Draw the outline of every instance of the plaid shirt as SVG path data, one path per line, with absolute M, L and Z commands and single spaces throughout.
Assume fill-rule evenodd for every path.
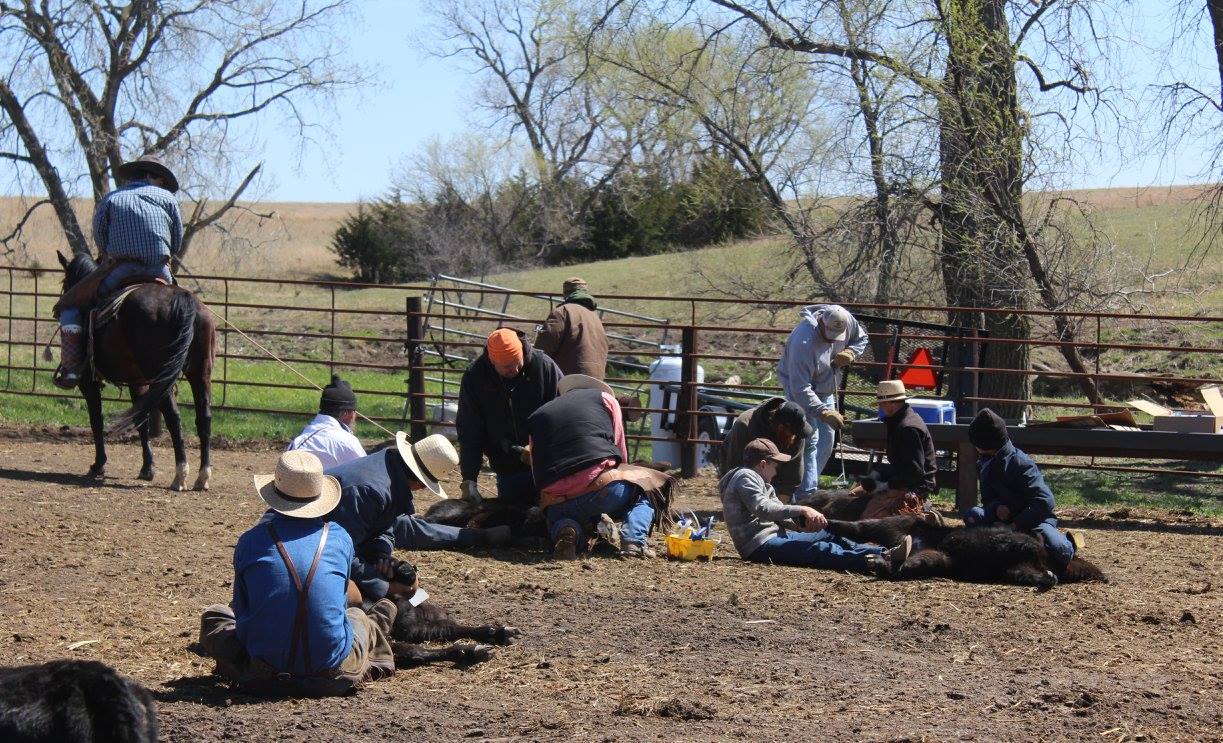
M 162 264 L 180 251 L 183 234 L 183 225 L 176 198 L 173 194 L 144 180 L 135 180 L 107 194 L 98 205 L 93 219 L 93 234 L 100 253 L 116 258 L 131 258 L 148 265 Z

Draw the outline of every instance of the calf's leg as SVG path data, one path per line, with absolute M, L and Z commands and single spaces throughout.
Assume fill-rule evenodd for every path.
M 456 643 L 444 648 L 428 648 L 418 644 L 392 640 L 391 645 L 397 668 L 407 668 L 442 661 L 448 661 L 460 666 L 467 666 L 486 661 L 491 658 L 491 646 L 466 643 Z

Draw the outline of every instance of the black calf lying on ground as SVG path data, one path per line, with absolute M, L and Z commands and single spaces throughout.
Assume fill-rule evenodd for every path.
M 521 634 L 517 628 L 496 624 L 474 626 L 458 624 L 445 609 L 429 600 L 414 607 L 407 598 L 393 597 L 398 610 L 390 635 L 397 668 L 406 668 L 441 661 L 448 661 L 464 667 L 491 659 L 491 645 L 508 645 Z M 409 563 L 401 562 L 396 567 L 396 581 L 411 586 L 416 582 L 416 568 Z M 430 648 L 420 644 L 427 642 L 449 642 L 454 643 L 445 648 Z M 452 642 L 460 639 L 476 640 L 476 644 Z
M 506 526 L 510 528 L 512 539 L 517 543 L 531 543 L 523 546 L 533 546 L 536 541 L 542 544 L 547 544 L 547 526 L 541 508 L 502 502 L 497 498 L 484 500 L 480 505 L 468 501 L 451 499 L 442 500 L 432 505 L 420 519 L 428 522 L 466 528 L 485 529 Z
M 104 741 L 119 743 L 152 743 L 158 739 L 158 721 L 151 693 L 100 662 L 61 660 L 38 665 L 0 669 L 0 741 L 23 743 L 89 743 Z
M 848 490 L 817 490 L 812 492 L 808 496 L 797 499 L 793 504 L 808 506 L 824 514 L 826 518 L 847 521 L 856 521 L 861 519 L 863 512 L 871 498 L 871 494 L 865 494 L 858 496 L 850 495 Z
M 1042 539 L 1026 532 L 1018 532 L 1006 527 L 957 527 L 944 525 L 934 516 L 902 515 L 867 521 L 829 520 L 828 531 L 858 541 L 893 544 L 908 533 L 921 542 L 921 548 L 913 552 L 895 577 L 899 579 L 915 579 L 929 577 L 945 577 L 967 581 L 1011 583 L 1049 589 L 1061 582 L 1108 581 L 1101 570 L 1089 561 L 1076 557 L 1063 569 L 1050 558 Z

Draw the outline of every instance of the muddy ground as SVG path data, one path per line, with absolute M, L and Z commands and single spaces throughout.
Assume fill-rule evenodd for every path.
M 161 447 L 158 482 L 137 481 L 138 451 L 132 444 L 111 447 L 110 477 L 103 486 L 85 487 L 76 477 L 90 462 L 88 444 L 0 430 L 0 664 L 23 664 L 67 657 L 100 659 L 153 689 L 165 740 L 785 740 L 1148 740 L 1219 739 L 1223 731 L 1223 525 L 1169 515 L 1162 521 L 1080 515 L 1090 557 L 1110 575 L 1112 583 L 1063 586 L 1042 594 L 1020 587 L 931 582 L 889 583 L 849 574 L 745 564 L 725 542 L 712 564 L 592 560 L 562 565 L 519 551 L 417 554 L 424 586 L 464 620 L 499 620 L 523 628 L 523 640 L 470 671 L 444 666 L 405 671 L 345 699 L 267 702 L 231 693 L 213 683 L 211 663 L 189 652 L 203 605 L 230 597 L 232 545 L 263 511 L 250 480 L 274 460 L 268 451 L 219 450 L 211 493 L 169 493 L 170 453 Z M 716 509 L 711 481 L 684 483 L 682 506 Z

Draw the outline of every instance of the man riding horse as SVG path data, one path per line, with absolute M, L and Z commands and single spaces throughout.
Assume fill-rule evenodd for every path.
M 169 261 L 181 251 L 183 224 L 175 194 L 179 186 L 175 174 L 154 155 L 146 155 L 115 168 L 115 177 L 118 187 L 106 195 L 97 206 L 93 220 L 93 235 L 99 251 L 99 267 L 65 293 L 56 306 L 61 330 L 61 362 L 54 379 L 56 385 L 65 389 L 75 388 L 80 382 L 84 362 L 84 341 L 83 314 L 96 298 L 145 277 L 173 283 Z

